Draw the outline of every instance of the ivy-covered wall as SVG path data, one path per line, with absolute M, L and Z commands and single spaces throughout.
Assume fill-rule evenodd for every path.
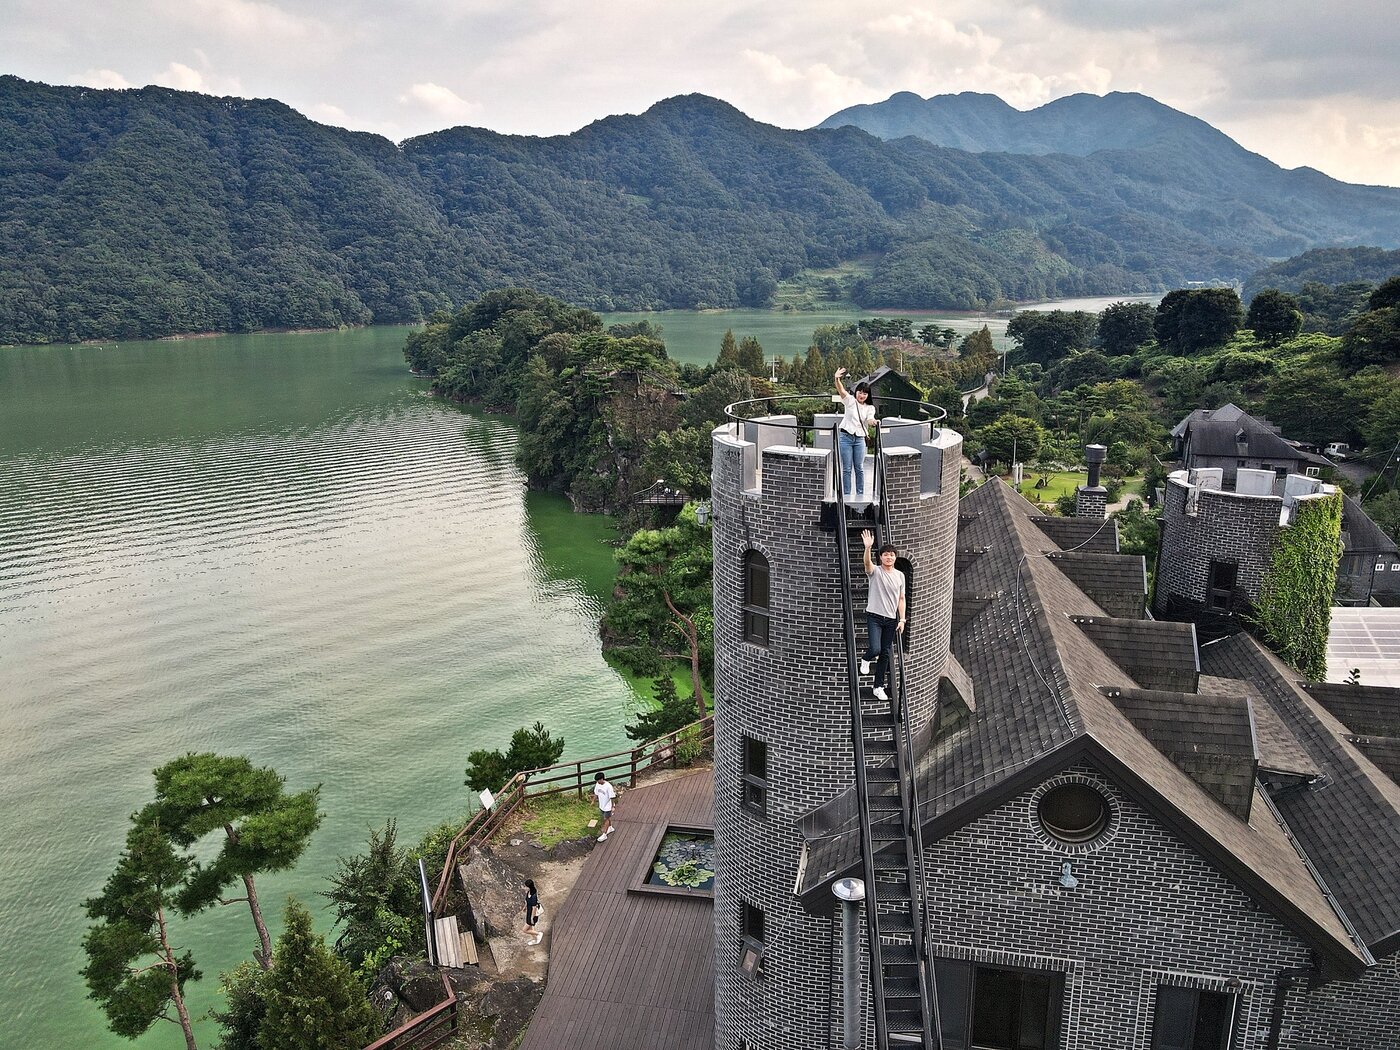
M 1343 504 L 1340 492 L 1326 496 L 1303 500 L 1296 505 L 1292 523 L 1278 532 L 1270 567 L 1263 580 L 1260 598 L 1255 607 L 1255 619 L 1265 642 L 1289 664 L 1312 679 L 1324 678 L 1331 603 L 1335 587 L 1338 562 L 1342 554 L 1341 523 Z

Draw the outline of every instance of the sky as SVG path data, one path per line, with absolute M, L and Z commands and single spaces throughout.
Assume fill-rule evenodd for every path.
M 1024 110 L 1074 92 L 1138 91 L 1206 121 L 1284 167 L 1309 165 L 1345 181 L 1400 186 L 1400 22 L 1381 0 L 946 0 L 767 0 L 605 0 L 133 0 L 0 0 L 0 72 L 53 84 L 124 87 L 152 84 L 218 95 L 277 98 L 317 121 L 385 135 L 394 141 L 464 123 L 513 134 L 563 135 L 613 113 L 640 113 L 660 99 L 696 91 L 724 99 L 757 120 L 790 128 L 809 127 L 842 108 L 909 90 L 922 96 L 969 91 L 993 93 Z

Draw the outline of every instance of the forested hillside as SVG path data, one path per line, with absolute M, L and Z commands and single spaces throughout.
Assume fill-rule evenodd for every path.
M 1190 280 L 1245 277 L 1272 257 L 1347 238 L 1315 198 L 1252 200 L 1223 174 L 1204 181 L 1196 161 L 1124 153 L 1116 158 L 971 154 L 911 139 L 887 143 L 854 128 L 798 132 L 758 124 L 722 102 L 696 95 L 666 100 L 639 116 L 608 117 L 571 135 L 538 140 L 463 127 L 395 144 L 379 137 L 317 125 L 276 101 L 216 98 L 156 88 L 116 91 L 50 87 L 3 76 L 0 92 L 0 342 L 40 342 L 407 321 L 505 284 L 524 284 L 593 309 L 763 305 L 789 277 L 845 262 L 859 263 L 848 293 L 862 306 L 973 308 L 1002 300 L 1168 288 Z M 1400 243 L 1400 192 L 1371 191 L 1351 212 L 1371 243 Z

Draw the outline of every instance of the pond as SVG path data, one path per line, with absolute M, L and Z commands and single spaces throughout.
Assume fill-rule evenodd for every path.
M 696 831 L 681 829 L 669 829 L 661 841 L 644 885 L 673 890 L 686 890 L 707 894 L 713 892 L 716 865 L 713 832 Z

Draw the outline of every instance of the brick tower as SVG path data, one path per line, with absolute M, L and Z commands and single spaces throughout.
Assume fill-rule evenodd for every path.
M 831 451 L 799 446 L 794 417 L 774 417 L 721 426 L 713 434 L 716 884 L 715 888 L 716 1044 L 721 1050 L 795 1050 L 840 1044 L 840 954 L 831 919 L 805 912 L 793 891 L 805 856 L 803 828 L 849 816 L 852 803 L 823 806 L 853 787 L 854 772 L 837 542 L 847 539 L 830 508 L 833 497 Z M 934 425 L 887 420 L 881 424 L 887 486 L 876 498 L 909 579 L 909 616 L 905 665 L 911 728 L 918 736 L 933 716 L 949 643 L 961 452 L 961 435 Z M 858 537 L 850 543 L 854 576 L 863 583 Z M 864 600 L 856 608 L 859 639 L 864 643 Z

